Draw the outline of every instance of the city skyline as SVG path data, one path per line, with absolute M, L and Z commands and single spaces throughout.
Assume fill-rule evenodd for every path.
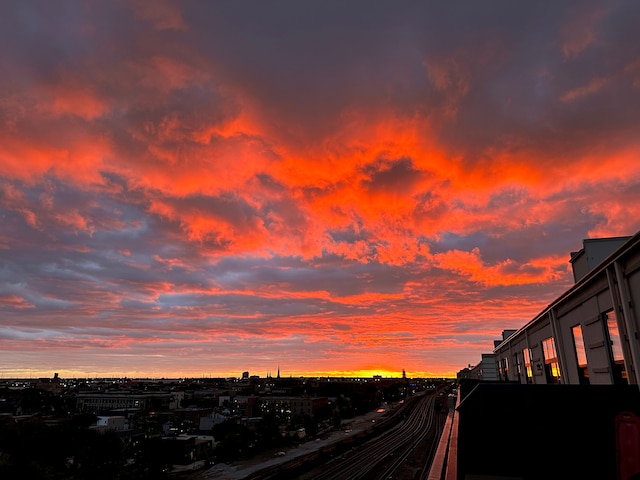
M 520 328 L 573 284 L 569 259 L 586 238 L 626 236 L 640 232 L 640 35 L 635 25 L 640 5 L 633 2 L 412 2 L 200 2 L 10 1 L 0 5 L 0 57 L 3 67 L 0 82 L 0 377 L 64 377 L 233 377 L 245 370 L 261 375 L 277 366 L 285 376 L 370 376 L 449 377 L 490 351 L 503 330 Z

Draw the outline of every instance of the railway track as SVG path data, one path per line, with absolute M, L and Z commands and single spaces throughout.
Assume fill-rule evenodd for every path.
M 325 466 L 324 471 L 319 475 L 313 476 L 317 480 L 343 480 L 347 479 L 378 480 L 393 478 L 394 474 L 401 468 L 408 457 L 436 425 L 438 415 L 435 414 L 435 395 L 425 395 L 416 399 L 406 418 L 391 430 L 368 442 L 356 450 Z
M 390 478 L 405 478 L 413 480 L 426 480 L 431 460 L 434 454 L 444 421 L 443 416 L 436 408 L 437 401 L 442 401 L 439 391 L 410 398 L 393 416 L 373 424 L 366 439 L 359 438 L 347 439 L 337 444 L 327 446 L 311 454 L 288 463 L 263 470 L 250 476 L 246 480 L 386 480 Z M 418 462 L 417 473 L 406 474 L 406 464 Z

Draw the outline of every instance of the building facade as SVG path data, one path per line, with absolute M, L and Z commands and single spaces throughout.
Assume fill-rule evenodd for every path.
M 494 381 L 498 380 L 495 356 L 494 354 L 481 354 L 481 362 L 474 366 L 470 366 L 458 372 L 457 379 L 460 380 L 470 379 L 486 381 Z
M 120 410 L 124 409 L 133 410 L 143 410 L 151 408 L 162 409 L 171 409 L 174 397 L 172 393 L 165 393 L 161 392 L 153 393 L 139 393 L 119 392 L 98 392 L 78 393 L 76 400 L 76 406 L 79 411 L 93 413 L 112 410 Z
M 633 236 L 583 240 L 584 248 L 578 252 L 572 252 L 570 261 L 574 270 L 575 285 L 544 309 L 530 322 L 495 345 L 494 354 L 498 378 L 504 381 L 513 381 L 525 384 L 608 384 L 619 385 L 639 383 L 640 353 L 638 310 L 640 303 L 640 232 Z

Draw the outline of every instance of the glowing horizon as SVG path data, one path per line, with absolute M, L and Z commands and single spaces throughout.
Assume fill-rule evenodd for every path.
M 1 7 L 0 151 L 0 376 L 108 377 L 235 376 L 245 370 L 261 375 L 276 368 L 300 376 L 331 376 L 330 372 L 403 372 L 415 377 L 451 377 L 489 352 L 503 330 L 520 328 L 572 285 L 569 253 L 580 249 L 584 238 L 633 235 L 640 230 L 640 58 L 633 46 L 640 35 L 628 20 L 639 15 L 640 5 L 631 2 L 537 5 L 500 1 L 489 4 L 467 1 L 457 4 L 401 2 L 385 5 L 355 2 L 213 3 L 195 1 L 61 2 L 9 0 Z
M 5 379 L 52 379 L 56 373 L 61 380 L 78 379 L 128 379 L 132 380 L 141 379 L 157 380 L 186 379 L 234 378 L 241 379 L 243 372 L 225 373 L 193 373 L 186 375 L 158 375 L 129 375 L 115 372 L 98 375 L 78 375 L 71 372 L 57 372 L 42 371 L 38 372 L 28 372 L 18 376 L 2 377 L 0 380 Z M 345 372 L 338 371 L 330 372 L 307 372 L 303 373 L 281 372 L 280 379 L 295 378 L 309 378 L 372 379 L 377 376 L 386 379 L 403 379 L 403 372 L 376 370 L 362 370 Z M 456 378 L 455 373 L 449 376 L 432 375 L 425 372 L 405 372 L 406 378 Z M 277 372 L 268 370 L 264 372 L 249 372 L 251 377 L 256 376 L 262 379 L 271 378 L 277 379 Z

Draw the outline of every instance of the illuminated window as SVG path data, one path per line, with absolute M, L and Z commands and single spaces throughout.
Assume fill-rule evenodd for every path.
M 612 310 L 603 314 L 606 334 L 608 338 L 610 361 L 612 365 L 613 384 L 628 384 L 628 376 L 625 367 L 621 338 L 618 327 L 617 318 L 614 310 Z
M 560 383 L 560 374 L 556 351 L 553 337 L 550 337 L 542 341 L 544 361 L 545 372 L 547 383 Z
M 529 348 L 524 348 L 522 354 L 523 352 L 523 359 L 525 367 L 525 371 L 524 369 L 526 379 L 526 383 L 532 383 L 533 381 L 533 377 L 531 363 L 531 354 Z
M 571 329 L 578 368 L 579 382 L 581 384 L 588 384 L 590 383 L 585 349 L 582 329 L 581 325 L 576 325 Z

